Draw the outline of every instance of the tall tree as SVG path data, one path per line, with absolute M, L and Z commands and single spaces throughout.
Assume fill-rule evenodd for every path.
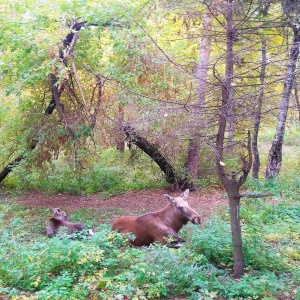
M 231 106 L 228 110 L 228 106 L 232 100 L 233 91 L 234 63 L 234 44 L 237 29 L 234 24 L 234 7 L 233 0 L 228 0 L 227 3 L 224 7 L 224 16 L 226 20 L 226 24 L 224 26 L 226 30 L 226 51 L 225 76 L 221 86 L 222 92 L 222 98 L 219 116 L 219 120 L 215 152 L 216 150 L 216 166 L 219 177 L 227 192 L 229 203 L 232 240 L 234 263 L 234 278 L 240 278 L 244 273 L 244 264 L 240 215 L 240 202 L 241 196 L 239 189 L 246 179 L 250 170 L 252 163 L 252 158 L 250 134 L 248 131 L 247 144 L 247 154 L 241 158 L 243 164 L 240 170 L 227 175 L 225 169 L 225 165 L 223 161 L 224 155 L 225 139 L 226 127 L 228 118 L 228 114 L 231 114 Z
M 293 86 L 293 82 L 295 77 L 295 72 L 297 60 L 299 55 L 300 35 L 300 28 L 299 24 L 292 24 L 293 34 L 293 41 L 291 45 L 290 54 L 285 78 L 283 94 L 279 106 L 279 112 L 275 135 L 272 144 L 268 157 L 268 162 L 266 170 L 266 179 L 276 179 L 278 176 L 280 171 L 282 160 L 282 147 L 283 141 L 288 110 L 291 91 Z
M 214 16 L 207 7 L 202 19 L 203 37 L 199 43 L 199 61 L 196 68 L 196 79 L 198 82 L 196 89 L 197 101 L 193 110 L 193 113 L 197 115 L 197 119 L 203 120 L 203 109 L 205 102 L 205 97 L 207 81 L 207 74 L 208 70 L 209 58 L 211 47 L 211 33 L 213 21 Z M 192 132 L 191 136 L 189 140 L 188 151 L 187 165 L 188 173 L 192 180 L 197 180 L 199 176 L 199 162 L 200 140 L 199 127 L 193 128 L 192 126 Z
M 58 79 L 55 74 L 50 74 L 50 84 L 52 93 L 52 97 L 50 102 L 44 113 L 47 116 L 51 115 L 56 107 L 58 108 L 60 117 L 64 120 L 65 126 L 66 126 L 74 139 L 75 133 L 72 128 L 68 124 L 64 115 L 62 105 L 60 102 L 60 97 L 62 93 L 65 88 L 66 81 L 64 79 L 59 87 L 58 84 Z M 66 59 L 73 53 L 73 49 L 77 41 L 79 32 L 80 30 L 86 22 L 77 23 L 75 22 L 70 26 L 70 31 L 62 42 L 63 46 L 60 50 L 59 58 L 66 63 Z M 24 153 L 16 158 L 5 167 L 0 173 L 0 182 L 4 180 L 13 169 L 15 167 L 26 157 L 26 149 Z M 30 142 L 28 150 L 32 150 L 35 149 L 39 141 L 35 138 Z

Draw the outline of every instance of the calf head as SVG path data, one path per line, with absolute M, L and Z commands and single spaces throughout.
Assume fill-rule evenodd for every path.
M 70 221 L 70 220 L 66 213 L 59 208 L 51 208 L 54 214 L 53 215 L 51 218 L 52 219 L 63 221 Z
M 187 200 L 189 193 L 189 189 L 188 189 L 178 197 L 174 198 L 166 194 L 164 195 L 165 199 L 169 201 L 172 205 L 175 211 L 185 219 L 192 222 L 193 224 L 197 224 L 197 225 L 201 223 L 201 219 L 199 214 L 193 209 L 188 204 Z

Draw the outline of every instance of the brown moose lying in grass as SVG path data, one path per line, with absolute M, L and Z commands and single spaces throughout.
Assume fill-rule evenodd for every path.
M 165 193 L 164 198 L 170 202 L 168 205 L 161 210 L 140 216 L 123 216 L 116 219 L 112 225 L 112 229 L 124 234 L 127 233 L 133 233 L 136 239 L 128 241 L 135 246 L 148 246 L 155 241 L 159 241 L 163 244 L 167 244 L 167 237 L 169 236 L 175 239 L 175 241 L 168 245 L 174 248 L 180 247 L 183 240 L 178 234 L 179 230 L 189 221 L 197 225 L 201 223 L 200 215 L 195 210 L 191 208 L 186 200 L 187 200 L 189 193 L 188 189 L 178 197 L 173 198 Z
M 85 228 L 83 224 L 81 223 L 76 223 L 70 222 L 70 220 L 66 213 L 59 208 L 52 208 L 53 213 L 54 213 L 52 217 L 50 218 L 50 222 L 46 229 L 46 233 L 48 237 L 51 237 L 59 233 L 59 230 L 61 226 L 67 227 L 67 234 L 71 234 L 75 232 L 76 231 L 81 231 Z

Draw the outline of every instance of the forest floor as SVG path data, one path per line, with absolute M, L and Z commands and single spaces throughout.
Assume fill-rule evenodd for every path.
M 100 210 L 106 214 L 106 221 L 109 214 L 109 219 L 114 217 L 115 213 L 119 215 L 139 214 L 158 210 L 162 208 L 167 204 L 162 195 L 167 194 L 174 196 L 179 196 L 181 192 L 171 192 L 166 188 L 160 188 L 158 189 L 150 189 L 138 191 L 129 191 L 119 195 L 106 198 L 101 198 L 100 194 L 87 195 L 89 196 L 72 195 L 61 193 L 48 195 L 38 191 L 27 191 L 12 198 L 9 194 L 1 196 L 0 201 L 5 202 L 11 202 L 31 208 L 45 208 L 58 207 L 69 213 L 82 209 L 91 210 Z M 221 196 L 226 193 L 221 189 L 217 188 L 213 190 L 199 190 L 195 192 L 190 192 L 188 199 L 189 205 L 197 211 L 202 216 L 203 220 L 208 219 L 211 214 L 216 212 L 221 208 L 227 205 L 228 200 Z M 99 220 L 103 222 L 101 215 L 99 215 Z

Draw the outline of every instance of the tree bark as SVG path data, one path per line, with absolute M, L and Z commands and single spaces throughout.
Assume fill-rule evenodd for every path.
M 260 75 L 260 79 L 261 89 L 258 97 L 256 114 L 254 124 L 253 136 L 252 141 L 252 150 L 254 159 L 253 164 L 252 174 L 253 178 L 258 179 L 258 177 L 260 166 L 260 160 L 258 146 L 258 137 L 260 126 L 261 116 L 261 112 L 264 94 L 264 90 L 265 74 L 267 60 L 266 53 L 266 41 L 263 37 L 262 40 L 262 60 L 261 58 L 262 63 Z
M 203 15 L 203 28 L 205 36 L 200 42 L 199 51 L 199 63 L 197 64 L 196 75 L 198 82 L 196 92 L 198 99 L 196 105 L 195 113 L 197 113 L 200 120 L 202 119 L 202 111 L 205 100 L 205 96 L 207 81 L 207 75 L 209 59 L 211 42 L 211 38 L 209 35 L 212 29 L 212 25 L 214 16 L 208 11 Z M 189 140 L 188 151 L 187 165 L 187 169 L 189 176 L 192 180 L 197 180 L 199 176 L 199 157 L 200 143 L 199 128 L 195 128 L 194 132 L 195 132 Z
M 171 184 L 172 184 L 176 183 L 180 181 L 176 176 L 175 171 L 172 166 L 160 152 L 156 146 L 143 137 L 142 137 L 136 133 L 135 129 L 130 126 L 125 126 L 124 131 L 126 135 L 129 140 L 129 142 L 135 145 L 148 155 L 157 163 L 161 170 L 165 173 L 167 182 Z
M 268 163 L 266 171 L 266 179 L 276 179 L 278 176 L 280 171 L 282 160 L 282 147 L 286 121 L 288 110 L 289 101 L 295 75 L 296 62 L 299 54 L 300 30 L 299 26 L 293 24 L 293 29 L 294 35 L 293 42 L 291 47 L 286 76 L 285 78 L 284 89 L 281 101 L 279 107 L 279 112 L 275 135 L 268 157 Z
M 240 221 L 240 202 L 241 196 L 239 196 L 239 189 L 238 186 L 232 194 L 234 195 L 229 196 L 230 219 L 231 226 L 232 240 L 233 251 L 234 259 L 234 277 L 237 278 L 242 278 L 240 277 L 244 275 L 244 265 L 243 252 L 242 237 Z
M 294 89 L 295 97 L 296 105 L 298 112 L 298 126 L 300 126 L 300 104 L 299 97 L 298 86 L 296 80 L 294 80 Z
M 119 103 L 118 107 L 117 132 L 117 136 L 116 147 L 119 152 L 123 153 L 125 150 L 125 140 L 121 137 L 123 137 L 123 134 L 121 134 L 120 130 L 122 127 L 123 122 L 124 124 L 124 107 L 120 104 Z

